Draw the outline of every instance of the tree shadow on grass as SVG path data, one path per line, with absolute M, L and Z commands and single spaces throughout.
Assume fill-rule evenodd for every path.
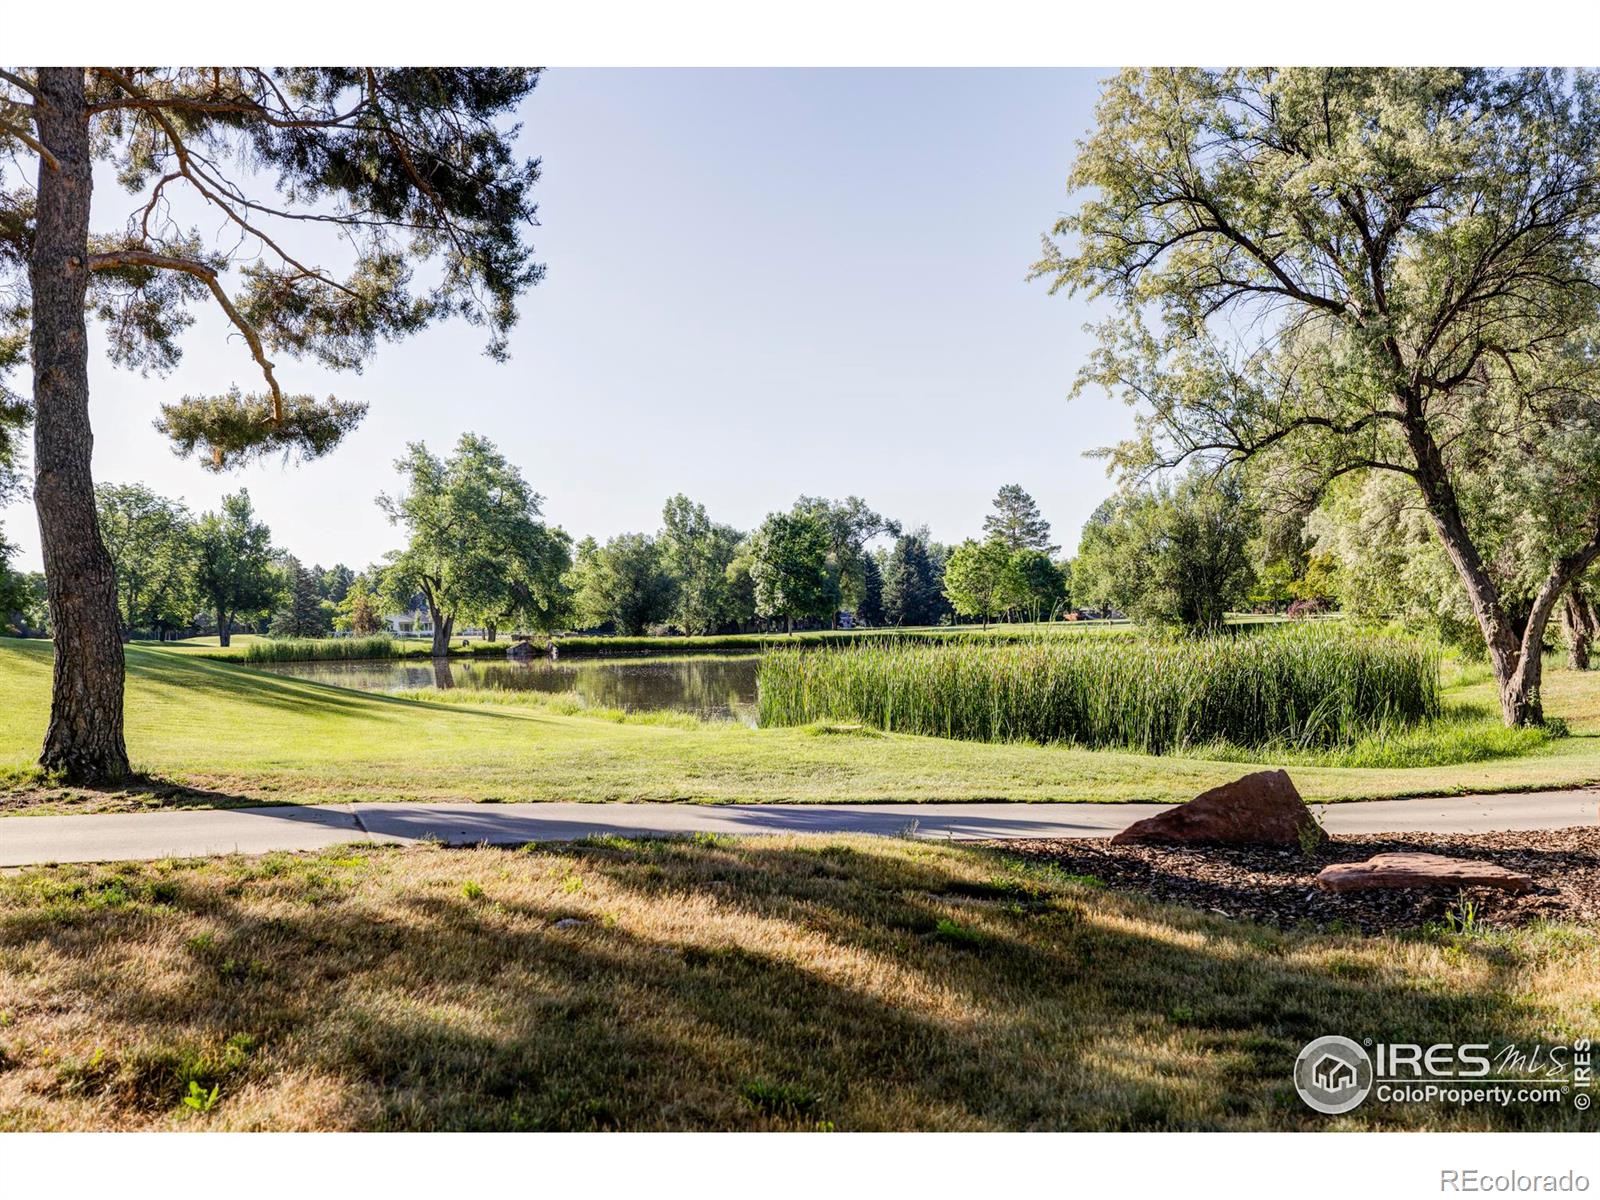
M 138 773 L 114 784 L 92 785 L 60 785 L 42 774 L 15 787 L 0 791 L 0 815 L 15 815 L 21 813 L 78 813 L 143 812 L 194 809 L 232 809 L 274 805 L 271 799 L 191 785 L 154 774 Z
M 275 674 L 228 661 L 179 657 L 157 651 L 133 651 L 126 655 L 131 676 L 170 688 L 223 697 L 234 702 L 265 705 L 311 716 L 336 716 L 378 721 L 419 710 L 454 713 L 494 721 L 538 719 L 479 707 L 409 699 Z
M 225 1096 L 214 1123 L 292 1125 L 299 1101 L 286 1079 L 336 1080 L 337 1095 L 318 1097 L 323 1125 L 412 1129 L 809 1129 L 1092 1129 L 1404 1127 L 1580 1128 L 1571 1109 L 1458 1110 L 1370 1105 L 1335 1123 L 1295 1099 L 1289 1073 L 1301 1045 L 1328 1032 L 1382 1040 L 1550 1042 L 1554 1015 L 1529 991 L 1531 965 L 1515 952 L 1444 979 L 1375 939 L 1295 935 L 1066 886 L 987 896 L 981 886 L 999 861 L 985 852 L 850 846 L 610 841 L 527 854 L 498 851 L 368 851 L 230 861 L 163 871 L 135 866 L 38 874 L 15 881 L 0 908 L 0 950 L 28 947 L 42 996 L 0 975 L 23 1036 L 52 1012 L 76 1012 L 105 1051 L 97 1080 L 77 1084 L 96 1103 L 133 1107 L 130 1122 L 154 1121 L 177 1104 L 181 1070 L 147 1067 L 198 1054 Z M 60 1070 L 36 1084 L 46 1098 L 64 1103 Z M 575 889 L 533 884 L 569 872 Z M 98 903 L 114 887 L 128 894 L 118 905 Z M 227 1061 L 229 1038 L 252 1048 Z

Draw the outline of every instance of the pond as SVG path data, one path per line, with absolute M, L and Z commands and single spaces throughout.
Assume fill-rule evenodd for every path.
M 473 660 L 402 660 L 260 664 L 260 669 L 320 683 L 377 692 L 423 689 L 478 688 L 577 694 L 585 705 L 631 711 L 669 710 L 691 713 L 707 719 L 732 719 L 753 726 L 757 718 L 757 654 L 731 656 L 706 655 L 689 658 L 623 659 L 613 658 L 515 661 Z

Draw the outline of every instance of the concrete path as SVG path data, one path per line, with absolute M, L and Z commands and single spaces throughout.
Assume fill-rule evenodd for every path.
M 1102 838 L 1166 807 L 1157 804 L 947 803 L 847 805 L 513 804 L 402 804 L 396 803 L 27 817 L 0 818 L 0 868 L 52 862 L 86 862 L 317 849 L 350 841 L 407 844 L 430 839 L 452 845 L 499 844 L 576 839 L 595 834 L 650 836 L 693 834 L 858 833 L 964 840 L 1000 838 Z M 1556 828 L 1596 824 L 1600 789 L 1449 798 L 1375 801 L 1316 807 L 1328 831 L 1336 833 L 1418 832 L 1459 833 Z

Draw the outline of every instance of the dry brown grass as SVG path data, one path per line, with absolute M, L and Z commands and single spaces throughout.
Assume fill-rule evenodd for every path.
M 1432 934 L 1402 938 L 1287 933 L 1115 895 L 1084 882 L 1014 866 L 992 851 L 888 840 L 798 837 L 657 842 L 611 840 L 526 850 L 340 849 L 320 854 L 43 869 L 0 879 L 0 1128 L 461 1129 L 1033 1129 L 1559 1127 L 1580 1122 L 1572 1109 L 1475 1110 L 1367 1105 L 1345 1118 L 1320 1118 L 1299 1104 L 1288 1079 L 1300 1045 L 1324 1032 L 1420 1041 L 1543 1041 L 1593 1032 L 1600 1009 L 1600 936 L 1592 927 L 1544 927 L 1469 937 Z M 204 1115 L 182 1106 L 191 1080 L 218 1099 Z

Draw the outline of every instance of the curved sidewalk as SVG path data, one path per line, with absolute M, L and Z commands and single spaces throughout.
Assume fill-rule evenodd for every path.
M 50 816 L 0 818 L 0 868 L 49 863 L 110 861 L 317 849 L 348 842 L 399 844 L 434 841 L 450 845 L 501 844 L 576 839 L 592 835 L 653 836 L 693 834 L 863 833 L 957 840 L 1020 838 L 1103 838 L 1167 806 L 1153 804 L 947 803 L 840 805 L 735 805 L 543 803 L 506 805 L 461 803 L 422 804 L 396 803 Z M 1465 833 L 1562 828 L 1596 824 L 1600 790 L 1586 790 L 1345 803 L 1314 807 L 1331 833 Z

